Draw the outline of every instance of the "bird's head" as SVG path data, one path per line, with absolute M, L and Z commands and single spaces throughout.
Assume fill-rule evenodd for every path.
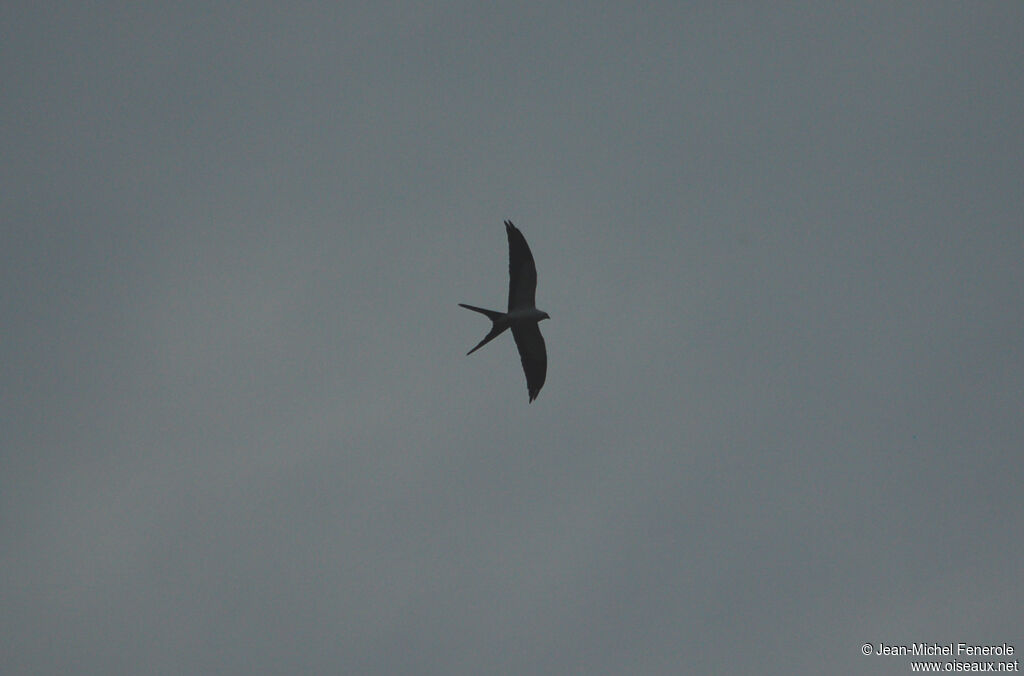
M 538 320 L 539 321 L 541 321 L 545 319 L 550 319 L 550 316 L 545 312 L 541 312 L 540 316 Z

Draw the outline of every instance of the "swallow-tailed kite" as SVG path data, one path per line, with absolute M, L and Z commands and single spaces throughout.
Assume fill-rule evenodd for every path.
M 536 398 L 545 381 L 547 362 L 545 344 L 538 325 L 539 321 L 550 318 L 548 314 L 535 308 L 535 292 L 537 275 L 533 257 L 525 239 L 520 231 L 509 221 L 504 221 L 509 245 L 509 272 L 510 278 L 508 312 L 503 313 L 460 303 L 460 306 L 485 315 L 492 321 L 492 328 L 479 344 L 466 354 L 471 354 L 506 330 L 510 328 L 520 355 L 527 382 L 530 403 Z

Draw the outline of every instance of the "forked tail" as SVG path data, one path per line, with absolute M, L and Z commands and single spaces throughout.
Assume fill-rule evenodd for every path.
M 472 349 L 466 355 L 471 354 L 509 328 L 509 324 L 506 318 L 506 313 L 499 312 L 465 304 L 460 304 L 461 307 L 477 312 L 486 316 L 492 321 L 492 327 L 489 333 Z

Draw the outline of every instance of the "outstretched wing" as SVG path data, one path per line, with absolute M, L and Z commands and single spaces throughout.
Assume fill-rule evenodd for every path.
M 537 322 L 513 325 L 512 330 L 513 336 L 520 355 L 527 383 L 530 403 L 536 398 L 545 381 L 547 361 L 545 344 Z
M 510 278 L 508 311 L 516 309 L 527 309 L 535 307 L 535 292 L 537 280 L 537 275 L 533 256 L 522 233 L 509 221 L 505 221 L 506 230 L 509 244 L 509 272 Z

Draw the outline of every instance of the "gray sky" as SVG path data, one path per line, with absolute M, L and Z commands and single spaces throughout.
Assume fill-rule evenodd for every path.
M 6 674 L 330 673 L 443 674 L 909 673 L 909 657 L 862 657 L 863 642 L 1009 643 L 1024 652 L 1022 449 L 1024 445 L 1024 9 L 1022 3 L 664 4 L 395 2 L 250 4 L 11 2 L 0 8 L 2 289 L 0 499 L 0 671 Z M 501 309 L 508 293 L 504 218 L 517 223 L 534 250 L 549 358 L 548 383 L 532 405 L 510 336 L 465 357 L 489 326 L 457 302 Z

